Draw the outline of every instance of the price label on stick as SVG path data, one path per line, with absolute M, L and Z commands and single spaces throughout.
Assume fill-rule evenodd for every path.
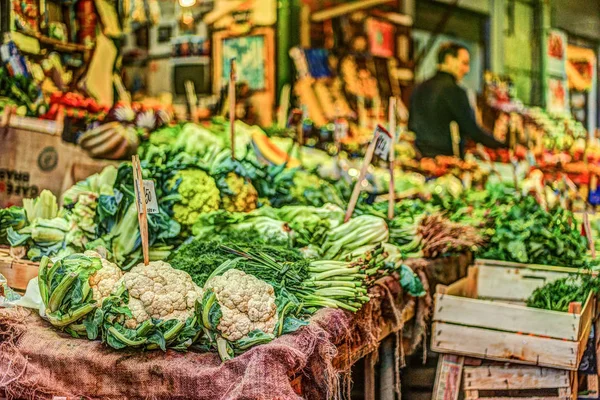
M 157 197 L 156 195 L 154 182 L 151 180 L 143 180 L 144 196 L 144 200 L 146 204 L 146 209 L 148 214 L 158 214 L 159 212 Z
M 346 222 L 351 218 L 361 190 L 362 183 L 366 175 L 368 167 L 371 163 L 373 156 L 376 152 L 375 150 L 379 141 L 380 136 L 389 136 L 389 141 L 387 145 L 387 152 L 385 152 L 385 145 L 380 143 L 380 153 L 387 161 L 389 158 L 391 136 L 388 131 L 381 126 L 379 124 L 374 131 L 374 136 L 369 145 L 366 151 L 361 169 L 356 183 L 355 184 L 346 212 L 344 222 Z
M 146 194 L 144 182 L 142 175 L 142 170 L 139 158 L 136 154 L 135 156 L 132 156 L 132 162 L 134 186 L 136 199 L 136 205 L 138 213 L 138 221 L 140 229 L 140 235 L 144 261 L 144 265 L 148 265 L 149 261 L 148 227 L 147 219 Z M 152 197 L 156 198 L 155 193 Z M 152 190 L 154 187 L 152 183 Z
M 376 139 L 374 154 L 380 158 L 385 161 L 390 161 L 390 152 L 392 141 L 392 135 L 385 129 L 379 124 L 376 129 L 375 136 L 375 141 Z
M 348 136 L 348 126 L 347 122 L 343 119 L 341 118 L 337 118 L 334 123 L 334 137 L 337 142 L 340 142 Z

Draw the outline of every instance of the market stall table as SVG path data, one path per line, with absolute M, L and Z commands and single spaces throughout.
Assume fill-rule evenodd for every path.
M 173 351 L 159 352 L 113 351 L 99 342 L 73 338 L 54 329 L 34 313 L 20 308 L 0 309 L 0 387 L 11 399 L 45 399 L 54 396 L 101 398 L 151 397 L 156 399 L 181 398 L 211 399 L 218 398 L 239 399 L 246 398 L 295 399 L 323 399 L 342 389 L 338 373 L 349 372 L 350 366 L 362 356 L 377 348 L 379 341 L 389 334 L 398 332 L 412 324 L 423 325 L 429 311 L 431 300 L 430 295 L 416 299 L 403 293 L 397 279 L 386 277 L 376 283 L 370 292 L 372 299 L 356 314 L 330 309 L 319 310 L 311 319 L 309 325 L 292 334 L 282 336 L 270 343 L 256 347 L 223 364 L 216 353 L 181 353 Z M 411 327 L 413 332 L 424 332 L 424 329 Z M 419 341 L 421 337 L 412 337 L 413 342 Z M 416 348 L 415 342 L 406 347 Z

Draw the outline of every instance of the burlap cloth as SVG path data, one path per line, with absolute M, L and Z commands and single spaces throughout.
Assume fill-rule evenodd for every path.
M 230 361 L 222 363 L 215 353 L 178 352 L 172 351 L 162 352 L 114 351 L 98 342 L 72 338 L 52 328 L 36 314 L 22 309 L 0 309 L 0 398 L 3 390 L 9 399 L 50 399 L 54 396 L 91 399 L 225 399 L 229 400 L 256 399 L 325 399 L 338 397 L 342 386 L 340 377 L 344 372 L 334 368 L 338 345 L 343 343 L 355 347 L 367 344 L 375 346 L 381 327 L 386 323 L 391 323 L 396 331 L 403 328 L 398 312 L 411 298 L 403 294 L 396 280 L 387 278 L 371 290 L 372 300 L 356 315 L 332 309 L 321 310 L 312 317 L 309 324 L 293 334 L 285 335 L 268 344 L 255 347 Z M 424 332 L 424 324 L 431 302 L 429 295 L 417 301 L 416 315 L 411 324 L 419 325 L 419 330 L 413 329 L 414 348 Z M 291 377 L 302 375 L 302 397 L 295 391 L 290 382 Z

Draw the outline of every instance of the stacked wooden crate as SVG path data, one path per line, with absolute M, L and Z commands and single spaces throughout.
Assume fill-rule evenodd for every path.
M 485 397 L 504 400 L 519 397 L 553 399 L 577 398 L 579 378 L 577 372 L 591 332 L 596 311 L 596 296 L 590 293 L 584 304 L 570 303 L 568 312 L 559 312 L 525 307 L 524 302 L 535 289 L 547 283 L 578 271 L 571 268 L 530 265 L 484 260 L 477 260 L 469 270 L 467 277 L 449 286 L 438 286 L 435 296 L 433 323 L 431 337 L 433 350 L 446 355 L 440 358 L 433 398 L 456 399 L 460 390 L 460 382 L 466 399 Z M 592 398 L 598 398 L 597 387 L 597 371 L 594 377 L 585 381 Z

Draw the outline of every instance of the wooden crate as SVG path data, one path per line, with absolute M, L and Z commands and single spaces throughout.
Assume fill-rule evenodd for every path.
M 596 307 L 596 297 L 591 294 L 583 306 L 577 303 L 570 304 L 570 313 L 551 311 L 525 307 L 523 302 L 535 289 L 550 281 L 566 276 L 573 268 L 530 266 L 519 264 L 478 261 L 469 269 L 468 276 L 447 287 L 439 285 L 435 297 L 432 333 L 432 349 L 437 352 L 470 356 L 486 359 L 505 361 L 571 370 L 577 370 L 588 340 Z
M 23 292 L 26 290 L 28 282 L 38 275 L 39 263 L 26 260 L 15 260 L 10 254 L 8 248 L 0 248 L 0 272 L 6 279 L 9 287 L 15 290 Z
M 573 391 L 571 377 L 576 374 L 570 371 L 557 369 L 511 364 L 493 365 L 465 366 L 463 372 L 463 388 L 465 400 L 489 399 L 498 400 L 520 399 L 527 400 L 567 400 L 576 399 L 576 390 Z

